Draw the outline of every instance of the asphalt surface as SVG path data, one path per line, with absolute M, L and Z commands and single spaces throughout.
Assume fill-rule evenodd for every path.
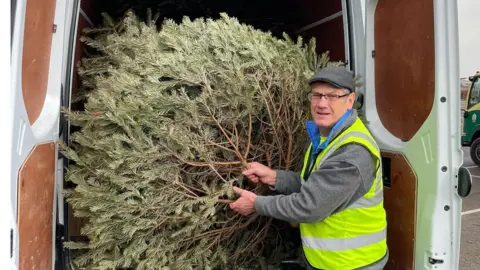
M 467 197 L 463 199 L 462 212 L 462 229 L 460 253 L 460 270 L 480 269 L 480 168 L 474 164 L 470 157 L 469 151 L 470 151 L 469 147 L 463 147 L 464 155 L 464 161 L 463 166 L 467 168 L 470 172 L 472 177 L 472 188 L 471 192 Z

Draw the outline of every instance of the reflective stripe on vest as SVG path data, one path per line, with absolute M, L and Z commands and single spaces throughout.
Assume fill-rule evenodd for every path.
M 354 123 L 328 145 L 314 162 L 314 170 L 319 168 L 338 148 L 345 144 L 352 143 L 357 143 L 366 147 L 376 158 L 377 171 L 372 185 L 365 195 L 344 209 L 330 216 L 319 222 L 309 224 L 301 223 L 300 228 L 306 258 L 313 267 L 324 269 L 354 269 L 374 262 L 382 258 L 386 252 L 386 218 L 383 206 L 383 192 L 380 150 L 361 120 L 357 118 Z M 304 167 L 311 150 L 310 146 L 304 159 Z M 301 175 L 302 179 L 306 168 L 303 168 Z
M 359 236 L 351 238 L 344 238 L 340 239 L 332 238 L 320 238 L 305 236 L 302 237 L 302 242 L 304 246 L 311 248 L 324 250 L 331 251 L 340 251 L 358 248 L 377 243 L 381 241 L 386 238 L 386 228 L 378 232 L 371 234 Z

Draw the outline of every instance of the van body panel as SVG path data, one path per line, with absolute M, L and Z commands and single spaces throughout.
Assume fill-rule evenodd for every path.
M 10 174 L 10 200 L 15 226 L 11 228 L 11 263 L 21 269 L 52 269 L 55 259 L 58 194 L 63 192 L 63 175 L 58 174 L 58 151 L 57 142 L 59 138 L 60 107 L 62 94 L 64 70 L 65 34 L 71 26 L 65 22 L 67 14 L 71 14 L 72 1 L 64 0 L 48 0 L 30 1 L 20 0 L 15 3 L 11 53 L 12 126 L 10 131 L 12 135 L 10 153 L 12 163 Z M 63 197 L 61 201 L 63 209 Z
M 368 126 L 380 146 L 384 160 L 384 178 L 391 186 L 385 188 L 385 205 L 387 212 L 389 226 L 387 238 L 392 252 L 387 269 L 458 269 L 461 228 L 461 198 L 457 194 L 457 173 L 463 161 L 463 155 L 460 143 L 460 99 L 458 81 L 459 76 L 458 61 L 458 31 L 456 1 L 442 0 L 401 1 L 381 0 L 369 0 L 366 5 L 366 71 L 365 110 Z M 411 168 L 404 171 L 399 163 L 402 159 L 406 160 Z M 396 248 L 408 253 L 409 257 L 402 257 Z M 402 155 L 402 158 L 393 159 L 392 154 Z M 400 247 L 395 246 L 405 241 L 410 243 Z M 406 198 L 415 198 L 414 205 Z M 406 194 L 402 190 L 411 185 Z M 415 220 L 412 224 L 412 214 Z

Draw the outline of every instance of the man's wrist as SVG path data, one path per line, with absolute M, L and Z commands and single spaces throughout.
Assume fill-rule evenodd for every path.
M 268 198 L 267 196 L 262 196 L 258 195 L 255 200 L 255 202 L 254 207 L 256 212 L 260 215 L 265 215 L 265 205 Z
M 268 185 L 274 187 L 276 183 L 277 177 L 277 171 L 275 170 L 271 170 L 273 171 L 271 179 L 269 182 L 268 184 L 267 182 Z

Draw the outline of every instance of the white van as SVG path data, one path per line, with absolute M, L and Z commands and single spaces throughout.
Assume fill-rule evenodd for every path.
M 472 183 L 468 172 L 461 167 L 463 155 L 461 148 L 457 8 L 455 0 L 406 0 L 400 1 L 378 0 L 333 0 L 327 1 L 301 0 L 286 2 L 263 0 L 257 4 L 264 7 L 265 17 L 281 14 L 297 25 L 290 33 L 316 38 L 319 53 L 329 49 L 331 59 L 345 61 L 348 67 L 363 78 L 363 86 L 357 90 L 363 94 L 363 102 L 368 126 L 382 150 L 388 230 L 387 238 L 390 254 L 386 269 L 458 269 L 460 247 L 462 198 L 468 195 Z M 11 136 L 10 208 L 13 221 L 10 228 L 11 240 L 10 269 L 71 269 L 69 252 L 62 247 L 62 242 L 80 237 L 78 229 L 81 225 L 73 216 L 62 195 L 64 184 L 64 168 L 69 164 L 58 152 L 57 142 L 69 138 L 70 124 L 61 116 L 60 106 L 69 107 L 71 96 L 80 85 L 76 76 L 76 64 L 82 57 L 82 44 L 78 41 L 82 28 L 95 25 L 101 12 L 114 10 L 127 1 L 121 0 L 98 1 L 88 0 L 12 0 L 11 89 L 14 100 Z M 234 1 L 227 1 L 222 5 L 233 5 Z

